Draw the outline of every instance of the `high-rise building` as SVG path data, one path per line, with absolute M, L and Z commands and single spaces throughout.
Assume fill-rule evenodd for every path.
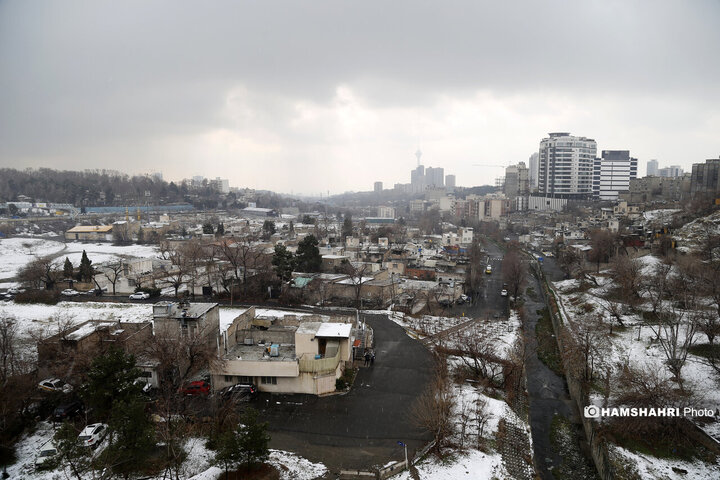
M 592 186 L 593 170 L 597 149 L 595 140 L 584 137 L 577 137 L 565 132 L 552 133 L 540 142 L 538 163 L 538 188 L 541 196 L 556 198 L 579 199 L 592 197 Z
M 536 152 L 529 157 L 528 166 L 529 164 L 529 181 L 531 189 L 536 189 L 538 186 L 538 153 Z
M 383 183 L 379 181 L 375 181 L 377 182 L 374 182 L 374 193 L 378 194 L 382 192 L 383 190 Z
M 456 185 L 456 176 L 453 174 L 449 174 L 445 176 L 445 186 L 448 187 L 454 188 Z
M 693 164 L 692 168 L 691 183 L 691 193 L 693 196 L 700 195 L 709 195 L 720 196 L 720 158 L 717 159 L 708 159 L 705 163 Z
M 629 151 L 623 150 L 603 150 L 600 158 L 596 158 L 594 162 L 593 177 L 593 197 L 598 200 L 605 201 L 612 201 L 617 200 L 620 192 L 624 192 L 629 190 L 630 180 L 637 178 L 637 159 L 630 156 Z
M 672 166 L 658 169 L 658 176 L 669 178 L 675 178 L 679 177 L 683 175 L 683 170 L 680 166 L 676 165 L 670 165 Z
M 656 159 L 652 159 L 647 162 L 646 169 L 646 176 L 658 176 L 658 169 L 659 167 L 658 162 Z
M 425 169 L 423 165 L 418 165 L 415 169 L 411 171 L 411 187 L 412 193 L 419 193 L 424 191 L 425 187 Z
M 432 167 L 428 167 L 425 172 L 425 186 L 431 188 L 440 188 L 444 186 L 444 169 L 438 167 L 434 168 Z
M 516 198 L 525 198 L 530 194 L 529 179 L 529 171 L 524 162 L 520 162 L 516 165 L 506 166 L 503 188 L 503 193 L 508 197 L 511 206 L 513 210 L 523 210 L 527 202 L 523 200 L 516 202 Z
M 379 206 L 378 208 L 378 212 L 377 216 L 380 218 L 395 218 L 395 208 L 387 206 Z

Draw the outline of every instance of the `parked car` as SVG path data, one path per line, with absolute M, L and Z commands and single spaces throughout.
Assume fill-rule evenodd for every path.
M 187 395 L 208 395 L 210 392 L 210 384 L 205 381 L 193 381 L 186 385 L 180 389 L 180 393 Z
M 79 295 L 79 292 L 73 289 L 66 289 L 61 292 L 61 295 L 66 296 L 75 296 Z
M 34 462 L 36 468 L 46 466 L 51 463 L 58 458 L 58 452 L 52 441 L 49 441 L 40 447 L 40 450 L 37 455 Z
M 72 385 L 66 383 L 60 379 L 56 378 L 50 378 L 39 382 L 38 387 L 42 390 L 53 392 L 59 392 L 68 393 L 72 391 L 73 389 Z
M 237 402 L 248 401 L 255 399 L 258 393 L 257 386 L 251 383 L 240 383 L 220 390 L 220 396 L 225 400 L 232 400 Z
M 7 293 L 14 295 L 21 293 L 23 293 L 27 290 L 23 288 L 12 287 L 8 289 Z
M 82 403 L 78 399 L 70 402 L 63 404 L 57 407 L 54 411 L 51 419 L 55 422 L 60 422 L 74 417 L 82 412 L 84 408 Z
M 149 299 L 151 295 L 145 292 L 135 292 L 129 296 L 130 299 L 137 300 L 142 300 Z
M 108 429 L 108 425 L 100 423 L 94 423 L 86 426 L 81 432 L 78 437 L 78 441 L 81 446 L 90 447 L 94 448 L 104 439 L 107 434 Z
M 508 296 L 508 292 L 507 289 L 502 289 L 500 293 L 502 297 L 506 297 Z

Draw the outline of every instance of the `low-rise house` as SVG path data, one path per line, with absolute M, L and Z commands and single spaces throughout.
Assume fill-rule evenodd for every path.
M 223 356 L 211 365 L 211 376 L 214 390 L 238 383 L 249 382 L 256 384 L 261 391 L 280 393 L 300 393 L 320 395 L 335 391 L 336 381 L 343 373 L 347 363 L 352 361 L 353 347 L 355 337 L 352 317 L 328 317 L 313 315 L 298 317 L 291 315 L 271 320 L 255 318 L 254 308 L 250 308 L 237 317 L 223 334 Z
M 153 333 L 152 322 L 127 322 L 90 320 L 62 331 L 46 339 L 42 340 L 37 344 L 38 356 L 38 365 L 40 376 L 54 375 L 72 370 L 82 371 L 82 366 L 89 366 L 91 360 L 112 346 L 118 347 L 130 353 L 137 354 L 141 353 L 147 344 L 152 338 Z
M 87 226 L 78 225 L 70 229 L 65 232 L 65 239 L 73 241 L 113 241 L 113 225 Z

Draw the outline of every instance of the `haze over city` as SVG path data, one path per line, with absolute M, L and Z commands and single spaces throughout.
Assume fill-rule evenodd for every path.
M 499 167 L 476 167 L 472 164 L 503 165 L 525 161 L 549 132 L 563 131 L 595 139 L 599 149 L 629 149 L 643 169 L 648 159 L 689 169 L 691 163 L 718 156 L 717 134 L 720 130 L 719 4 L 713 1 L 681 2 L 525 2 L 506 6 L 493 2 L 367 2 L 357 3 L 319 2 L 6 2 L 0 6 L 0 167 L 49 167 L 59 169 L 113 168 L 131 173 L 162 172 L 167 180 L 178 180 L 195 175 L 229 178 L 231 185 L 307 194 L 372 189 L 372 181 L 407 182 L 419 147 L 425 164 L 457 174 L 458 185 L 484 185 L 503 173 Z

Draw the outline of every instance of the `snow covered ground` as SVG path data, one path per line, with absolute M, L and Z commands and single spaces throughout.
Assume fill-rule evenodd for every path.
M 503 479 L 509 477 L 503 465 L 500 454 L 496 453 L 488 454 L 475 449 L 471 449 L 444 462 L 440 462 L 434 457 L 430 457 L 416 465 L 420 478 L 424 480 L 473 479 Z M 407 470 L 393 478 L 400 480 L 410 480 L 413 478 Z
M 606 335 L 609 344 L 603 359 L 605 367 L 613 372 L 612 376 L 616 378 L 625 366 L 644 367 L 650 370 L 659 372 L 668 379 L 672 377 L 666 365 L 666 357 L 661 346 L 655 339 L 655 332 L 637 315 L 628 314 L 622 316 L 626 329 L 615 328 L 612 335 Z M 720 478 L 720 465 L 700 462 L 689 462 L 661 459 L 633 453 L 618 447 L 615 452 L 637 466 L 640 478 L 663 479 L 685 478 L 710 479 Z M 584 292 L 577 291 L 578 280 L 567 280 L 553 284 L 561 302 L 561 311 L 566 320 L 572 322 L 579 321 L 587 307 L 594 314 L 600 313 L 610 322 L 610 316 L 607 312 L 609 301 L 601 297 L 611 285 L 612 279 L 608 277 L 597 277 L 601 287 L 591 288 Z M 686 363 L 682 370 L 683 384 L 696 392 L 693 408 L 707 408 L 715 410 L 720 404 L 720 390 L 716 373 L 698 357 L 689 353 Z M 640 259 L 642 275 L 647 275 L 660 260 L 651 256 L 645 256 Z M 710 434 L 720 432 L 720 423 L 716 421 L 700 426 Z M 591 401 L 600 406 L 604 400 L 599 392 L 591 392 Z M 681 328 L 679 333 L 682 338 L 685 334 L 685 330 Z M 690 472 L 680 477 L 678 471 Z M 611 389 L 610 399 L 612 403 L 613 393 Z M 673 472 L 673 467 L 679 470 Z
M 72 474 L 61 467 L 52 470 L 42 471 L 36 470 L 34 464 L 35 459 L 41 448 L 50 442 L 56 432 L 51 422 L 40 422 L 35 431 L 26 434 L 16 445 L 16 455 L 19 461 L 8 467 L 9 478 L 33 480 L 56 480 L 62 478 L 73 478 Z M 186 441 L 184 447 L 188 455 L 181 468 L 181 474 L 180 478 L 196 480 L 214 480 L 219 479 L 224 471 L 213 464 L 214 452 L 205 448 L 205 439 L 192 437 Z M 290 452 L 271 450 L 268 462 L 279 470 L 281 480 L 311 480 L 325 474 L 328 470 L 323 464 L 311 462 Z M 151 480 L 159 480 L 164 477 L 160 476 Z
M 15 277 L 21 268 L 34 259 L 50 255 L 55 254 L 63 249 L 65 245 L 60 242 L 34 238 L 30 239 L 26 238 L 8 238 L 4 239 L 0 239 L 0 257 L 2 260 L 0 263 L 0 279 L 9 279 Z
M 88 320 L 105 320 L 131 322 L 152 321 L 152 305 L 144 304 L 97 302 L 61 302 L 55 305 L 33 304 L 17 304 L 11 301 L 0 301 L 0 316 L 15 318 L 19 327 L 19 336 L 25 337 L 34 332 L 47 336 L 57 333 L 60 325 L 66 326 L 68 322 L 78 324 Z M 37 353 L 33 347 L 28 353 L 33 359 Z
M 117 260 L 122 257 L 156 258 L 159 252 L 156 246 L 137 245 L 117 246 L 107 243 L 88 243 L 74 242 L 64 243 L 59 241 L 35 238 L 9 238 L 0 240 L 0 257 L 2 261 L 0 265 L 0 280 L 14 278 L 20 269 L 34 259 L 49 256 L 57 256 L 56 264 L 61 266 L 67 256 L 76 268 L 79 264 L 84 249 L 88 256 L 94 265 Z

